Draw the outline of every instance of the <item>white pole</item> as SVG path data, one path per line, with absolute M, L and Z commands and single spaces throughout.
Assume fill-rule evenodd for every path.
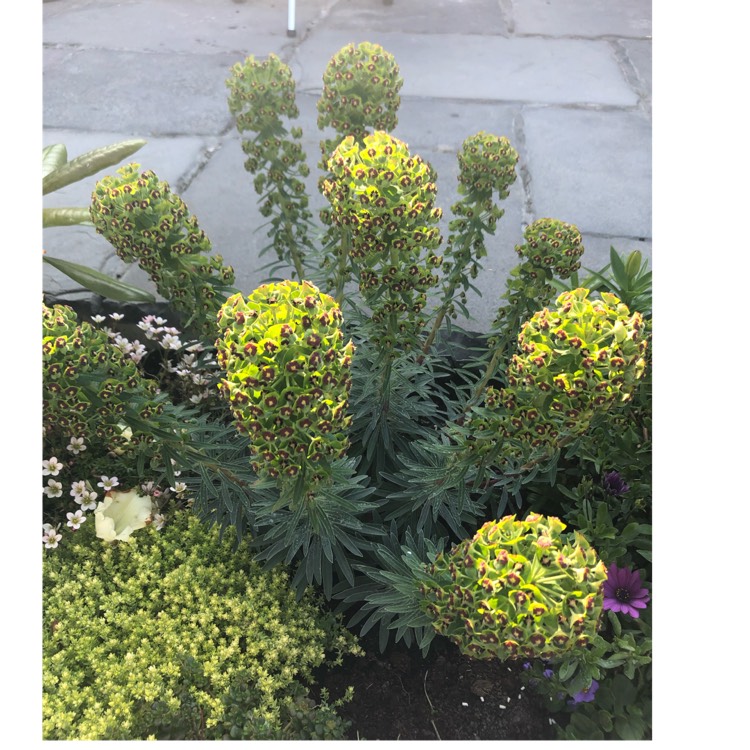
M 296 0 L 288 0 L 288 13 L 287 36 L 296 36 L 295 21 L 296 7 Z

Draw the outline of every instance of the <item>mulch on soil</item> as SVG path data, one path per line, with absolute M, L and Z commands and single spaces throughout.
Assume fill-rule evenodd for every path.
M 435 640 L 426 658 L 415 648 L 408 649 L 402 644 L 390 645 L 385 654 L 380 654 L 373 639 L 366 637 L 360 640 L 366 656 L 347 658 L 341 667 L 321 671 L 317 686 L 328 688 L 331 700 L 341 697 L 348 685 L 354 686 L 354 699 L 336 710 L 339 715 L 352 722 L 347 738 L 352 740 L 552 740 L 556 738 L 555 726 L 549 720 L 556 718 L 544 704 L 545 699 L 524 686 L 521 676 L 522 661 L 510 662 L 475 660 L 461 654 L 457 647 L 445 639 Z

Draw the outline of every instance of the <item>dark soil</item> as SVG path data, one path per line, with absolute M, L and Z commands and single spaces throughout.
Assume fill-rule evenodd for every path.
M 348 686 L 354 686 L 354 699 L 337 709 L 337 714 L 351 722 L 347 740 L 552 740 L 556 738 L 555 726 L 549 720 L 557 718 L 543 703 L 549 699 L 533 693 L 522 681 L 522 661 L 510 662 L 475 660 L 461 654 L 456 646 L 444 639 L 434 641 L 426 658 L 417 648 L 408 649 L 402 644 L 390 645 L 384 654 L 379 653 L 376 640 L 363 637 L 360 643 L 367 653 L 362 657 L 348 657 L 341 667 L 320 672 L 317 686 L 328 688 L 331 700 L 341 697 Z

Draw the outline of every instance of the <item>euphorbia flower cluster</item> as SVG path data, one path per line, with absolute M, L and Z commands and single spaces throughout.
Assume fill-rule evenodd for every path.
M 486 389 L 484 407 L 471 422 L 467 440 L 470 448 L 476 453 L 496 450 L 503 439 L 502 448 L 507 456 L 516 442 L 518 455 L 526 455 L 530 449 L 559 445 L 562 438 L 583 435 L 596 413 L 605 411 L 629 400 L 644 371 L 647 343 L 642 315 L 632 312 L 614 295 L 603 291 L 600 299 L 589 300 L 589 290 L 581 288 L 559 295 L 555 308 L 541 310 L 523 325 L 517 340 L 517 353 L 512 356 L 507 372 L 507 387 L 501 390 L 491 387 Z
M 308 282 L 286 282 L 262 285 L 246 299 L 240 294 L 231 296 L 221 308 L 218 317 L 217 359 L 227 373 L 219 388 L 231 407 L 239 430 L 251 436 L 252 469 L 262 475 L 294 477 L 308 466 L 312 469 L 310 479 L 323 477 L 325 460 L 344 456 L 349 445 L 346 430 L 351 420 L 347 415 L 348 395 L 351 384 L 349 372 L 354 347 L 351 341 L 344 344 L 342 328 L 343 316 L 333 299 Z
M 431 167 L 418 156 L 411 155 L 406 144 L 384 132 L 379 131 L 364 138 L 363 148 L 352 136 L 345 138 L 334 152 L 329 162 L 332 178 L 324 181 L 323 191 L 331 204 L 334 223 L 351 233 L 349 255 L 359 274 L 359 288 L 372 311 L 372 319 L 383 331 L 378 343 L 385 348 L 392 348 L 398 342 L 415 336 L 425 322 L 419 314 L 426 304 L 427 292 L 440 281 L 433 271 L 441 266 L 442 258 L 434 253 L 443 239 L 437 225 L 442 214 L 441 209 L 434 206 L 436 191 L 435 174 Z

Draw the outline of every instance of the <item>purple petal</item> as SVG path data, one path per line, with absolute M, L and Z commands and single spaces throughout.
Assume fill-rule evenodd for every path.
M 636 593 L 632 593 L 632 598 L 638 598 L 640 599 L 645 598 L 645 600 L 650 600 L 648 589 L 644 588 L 640 588 Z
M 635 607 L 641 609 L 645 609 L 647 606 L 647 602 L 643 600 L 639 599 L 630 599 L 632 600 L 628 603 L 633 607 Z
M 631 616 L 636 619 L 638 619 L 639 615 L 638 610 L 630 606 L 629 606 L 623 610 L 625 613 Z

